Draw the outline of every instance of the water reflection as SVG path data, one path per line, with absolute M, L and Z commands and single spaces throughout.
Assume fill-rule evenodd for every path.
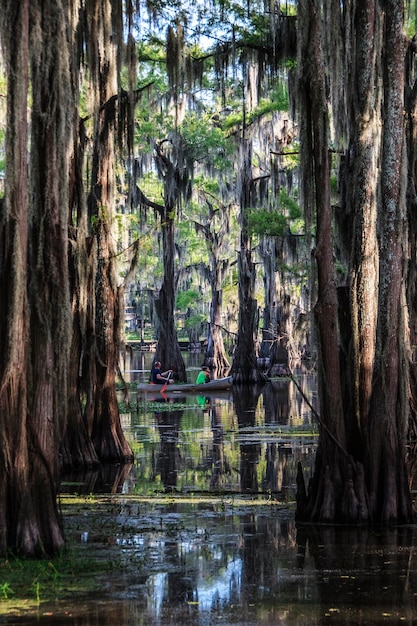
M 259 464 L 261 452 L 261 447 L 260 442 L 244 436 L 240 440 L 240 487 L 242 492 L 251 493 L 258 493 L 258 475 L 257 468 Z M 238 426 L 240 434 L 249 432 L 255 428 L 256 424 L 256 409 L 261 391 L 261 387 L 253 386 L 233 385 L 233 396 L 234 406 L 238 421 Z
M 36 615 L 10 619 L 3 623 L 81 626 L 164 624 L 210 626 L 216 624 L 248 626 L 259 624 L 294 626 L 333 624 L 414 624 L 417 592 L 416 527 L 385 530 L 296 526 L 293 515 L 297 462 L 301 461 L 307 474 L 313 470 L 315 447 L 314 427 L 306 398 L 315 405 L 315 385 L 310 375 L 297 379 L 304 395 L 287 379 L 276 380 L 260 388 L 233 387 L 233 392 L 215 397 L 135 397 L 130 404 L 136 409 L 124 418 L 123 426 L 136 455 L 133 466 L 103 468 L 91 475 L 69 477 L 62 490 L 82 493 L 115 494 L 112 498 L 102 497 L 102 506 L 86 516 L 64 510 L 68 538 L 86 558 L 107 558 L 115 568 L 100 580 L 100 592 L 93 597 L 81 596 L 71 602 L 43 605 Z M 132 375 L 145 378 L 150 356 L 141 355 L 140 367 L 133 363 Z
M 200 615 L 201 623 L 210 623 L 210 615 L 214 616 L 220 611 L 229 613 L 239 606 L 250 613 L 255 606 L 262 612 L 263 603 L 271 600 L 278 584 L 289 550 L 293 554 L 295 542 L 295 528 L 288 511 L 283 511 L 272 505 L 254 508 L 241 502 L 229 507 L 215 501 L 208 508 L 207 504 L 186 505 L 176 504 L 166 508 L 154 507 L 152 515 L 156 518 L 161 529 L 146 533 L 145 541 L 142 533 L 137 534 L 136 556 L 138 561 L 150 563 L 155 572 L 150 574 L 141 589 L 137 588 L 137 600 L 145 602 L 149 617 L 161 619 L 161 623 L 170 623 L 168 618 L 178 611 L 183 615 L 187 610 L 195 617 Z M 137 521 L 138 525 L 149 525 L 150 517 Z M 129 519 L 132 524 L 132 512 L 129 510 Z
M 183 398 L 178 395 L 165 397 L 160 393 L 137 395 L 137 414 L 132 413 L 130 426 L 126 429 L 135 453 L 135 478 L 131 486 L 135 493 L 164 490 L 173 490 L 183 492 L 270 493 L 281 500 L 291 501 L 295 498 L 297 463 L 301 461 L 307 474 L 312 471 L 316 444 L 316 430 L 311 421 L 311 412 L 303 397 L 289 379 L 282 379 L 260 386 L 235 386 L 225 393 L 214 393 L 209 397 L 187 395 Z M 310 380 L 305 394 L 312 403 L 315 387 Z
M 133 471 L 133 464 L 125 464 L 123 465 L 103 465 L 96 469 L 92 470 L 83 470 L 79 471 L 75 470 L 63 476 L 60 486 L 61 493 L 77 493 L 81 495 L 92 494 L 114 494 L 123 493 L 126 487 L 126 483 L 130 480 L 130 475 Z
M 14 620 L 6 623 L 33 624 L 65 624 L 89 626 L 108 624 L 132 625 L 149 624 L 213 625 L 218 623 L 245 626 L 260 624 L 295 626 L 333 624 L 415 624 L 415 599 L 417 591 L 416 528 L 410 527 L 385 530 L 362 528 L 296 526 L 289 509 L 272 504 L 254 505 L 243 499 L 232 504 L 219 502 L 164 505 L 149 502 L 147 506 L 120 499 L 118 526 L 128 528 L 112 545 L 99 536 L 90 542 L 90 550 L 106 548 L 106 555 L 115 563 L 115 574 L 109 573 L 102 582 L 102 590 L 92 599 L 80 599 L 72 607 L 44 606 L 35 619 Z M 53 621 L 46 613 L 53 610 Z M 121 559 L 123 569 L 116 566 Z
M 178 444 L 183 410 L 171 408 L 166 410 L 165 404 L 174 406 L 174 401 L 167 398 L 154 401 L 155 410 L 154 415 L 160 438 L 159 448 L 156 462 L 153 466 L 155 473 L 160 475 L 165 492 L 172 492 L 176 490 L 177 486 L 177 478 L 180 461 Z

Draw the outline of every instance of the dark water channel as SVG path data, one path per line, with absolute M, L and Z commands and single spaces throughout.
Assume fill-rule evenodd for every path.
M 302 371 L 297 379 L 303 393 L 289 380 L 280 379 L 259 390 L 238 389 L 211 397 L 186 397 L 130 396 L 130 407 L 123 416 L 124 428 L 135 453 L 135 463 L 130 468 L 112 468 L 89 477 L 68 477 L 63 483 L 62 492 L 92 494 L 96 505 L 93 511 L 74 510 L 64 499 L 63 506 L 68 538 L 83 556 L 112 560 L 115 569 L 101 576 L 98 592 L 42 605 L 35 611 L 7 616 L 0 611 L 0 623 L 85 626 L 114 625 L 224 625 L 417 624 L 417 527 L 404 527 L 385 530 L 336 527 L 296 527 L 294 520 L 296 464 L 302 462 L 307 480 L 314 467 L 316 432 L 308 403 L 316 405 L 314 377 Z M 127 363 L 126 377 L 131 380 L 145 380 L 151 355 L 136 355 L 134 363 Z M 200 356 L 187 355 L 190 380 L 197 374 Z

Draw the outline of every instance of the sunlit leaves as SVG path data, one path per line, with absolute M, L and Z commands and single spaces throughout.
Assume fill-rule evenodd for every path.
M 193 306 L 198 302 L 201 296 L 198 291 L 191 289 L 190 290 L 184 291 L 178 294 L 177 296 L 176 307 L 184 311 Z
M 252 233 L 260 235 L 277 236 L 283 236 L 287 227 L 288 222 L 286 216 L 276 211 L 270 211 L 263 209 L 257 210 L 250 210 L 248 216 L 249 229 Z
M 280 191 L 280 206 L 279 210 L 263 209 L 249 209 L 248 218 L 249 228 L 252 233 L 260 235 L 274 236 L 278 236 L 282 237 L 288 231 L 295 226 L 298 232 L 304 224 L 302 217 L 302 212 L 300 206 L 283 190 Z
M 228 158 L 231 154 L 231 146 L 225 134 L 219 124 L 218 118 L 208 113 L 199 114 L 194 111 L 185 117 L 181 130 L 183 137 L 188 148 L 190 155 L 194 160 L 214 165 L 215 167 L 223 169 L 228 166 Z

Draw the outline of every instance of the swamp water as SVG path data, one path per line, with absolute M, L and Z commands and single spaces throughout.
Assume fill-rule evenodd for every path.
M 123 416 L 124 429 L 135 453 L 135 462 L 131 467 L 113 468 L 87 476 L 72 476 L 63 481 L 61 505 L 74 566 L 71 576 L 58 576 L 56 599 L 42 599 L 42 584 L 38 600 L 23 609 L 10 599 L 0 600 L 0 623 L 26 625 L 110 626 L 169 625 L 222 625 L 417 624 L 417 527 L 404 527 L 387 530 L 295 526 L 294 517 L 297 462 L 302 462 L 307 481 L 314 467 L 316 433 L 308 404 L 315 406 L 314 379 L 304 372 L 296 379 L 303 393 L 290 380 L 276 380 L 260 390 L 235 389 L 212 397 L 185 397 L 137 396 L 131 393 L 129 410 Z M 149 355 L 139 357 L 140 363 L 132 363 L 124 375 L 132 381 L 145 379 Z M 93 591 L 83 581 L 92 577 L 92 563 L 106 564 L 98 570 Z M 188 366 L 191 381 L 199 368 L 190 354 Z M 0 569 L 0 585 L 7 583 L 7 568 Z

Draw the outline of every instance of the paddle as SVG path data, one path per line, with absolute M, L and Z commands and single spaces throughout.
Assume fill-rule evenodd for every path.
M 171 374 L 171 371 L 170 373 L 169 371 L 168 376 L 161 390 L 161 393 L 164 393 L 167 387 L 168 382 Z

